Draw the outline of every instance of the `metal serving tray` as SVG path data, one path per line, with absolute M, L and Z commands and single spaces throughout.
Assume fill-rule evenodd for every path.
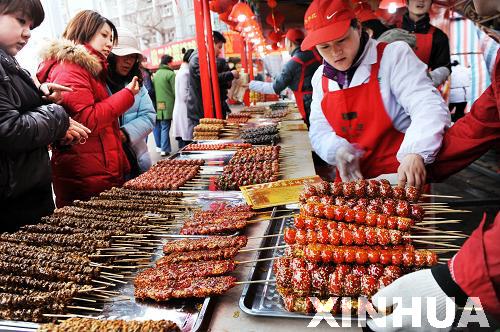
M 276 290 L 275 283 L 256 283 L 252 284 L 246 284 L 242 292 L 239 303 L 240 309 L 249 315 L 288 318 L 311 319 L 315 314 L 296 313 L 287 311 L 284 306 L 280 296 Z M 248 276 L 247 280 L 275 280 L 276 278 L 272 268 L 274 260 L 259 262 L 253 267 Z M 287 217 L 282 219 L 278 219 L 270 223 L 266 231 L 265 235 L 277 234 L 283 234 L 284 228 L 293 226 L 293 217 Z M 280 236 L 264 238 L 261 244 L 261 247 L 283 246 L 285 243 L 282 235 Z M 284 249 L 275 249 L 273 250 L 261 250 L 255 259 L 284 256 Z M 332 315 L 335 319 L 341 319 L 341 316 Z M 353 321 L 361 320 L 356 317 L 352 317 Z
M 102 319 L 145 320 L 156 320 L 167 319 L 176 323 L 183 332 L 191 331 L 195 332 L 203 329 L 204 319 L 206 313 L 213 304 L 213 300 L 209 297 L 197 300 L 195 299 L 175 300 L 164 303 L 159 303 L 152 301 L 136 301 L 134 295 L 134 287 L 132 278 L 129 278 L 127 284 L 121 284 L 109 290 L 121 293 L 118 297 L 112 298 L 113 302 L 104 302 L 104 305 L 96 306 L 104 309 L 98 316 L 88 312 L 79 312 L 80 315 L 90 316 Z M 232 204 L 240 204 L 244 202 L 241 192 L 221 192 L 199 191 L 196 196 L 189 196 L 196 198 L 196 203 L 204 209 L 208 209 L 213 202 L 218 201 L 226 201 Z M 40 325 L 36 323 L 21 321 L 0 320 L 0 331 L 10 331 L 29 332 L 36 331 Z M 162 246 L 158 246 L 154 251 L 154 255 L 151 264 L 162 256 Z M 129 276 L 134 276 L 140 271 L 136 271 Z M 183 191 L 187 194 L 193 192 Z M 88 303 L 84 304 L 78 304 L 88 306 Z M 124 300 L 126 296 L 129 300 Z M 178 232 L 178 229 L 173 231 Z

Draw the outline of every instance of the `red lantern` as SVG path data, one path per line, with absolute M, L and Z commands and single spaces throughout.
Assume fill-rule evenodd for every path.
M 279 50 L 279 46 L 278 43 L 273 43 L 272 46 L 272 50 L 276 51 Z
M 269 8 L 273 9 L 277 7 L 277 1 L 275 0 L 268 0 L 267 3 Z
M 233 21 L 243 22 L 250 19 L 254 19 L 255 15 L 252 10 L 250 6 L 246 3 L 239 2 L 233 6 L 232 10 L 229 16 L 229 19 Z
M 268 39 L 274 42 L 275 43 L 277 43 L 281 41 L 284 35 L 280 32 L 272 31 L 268 34 Z
M 266 23 L 273 27 L 278 27 L 282 25 L 285 20 L 285 19 L 284 15 L 277 11 L 272 11 L 266 18 Z
M 231 9 L 220 14 L 219 15 L 219 20 L 223 22 L 227 25 L 232 29 L 234 29 L 238 24 L 238 22 L 231 21 L 229 18 L 231 11 Z
M 233 5 L 238 1 L 236 0 L 211 0 L 209 3 L 209 7 L 211 11 L 218 13 L 222 13 L 228 11 L 232 5 Z

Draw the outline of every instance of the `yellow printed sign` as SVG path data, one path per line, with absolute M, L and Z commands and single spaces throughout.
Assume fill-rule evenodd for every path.
M 283 205 L 287 204 L 298 203 L 300 194 L 303 190 L 305 184 L 319 183 L 322 179 L 317 175 L 315 176 L 311 176 L 292 179 L 282 180 L 274 182 L 247 186 L 239 187 L 248 205 L 251 205 L 254 209 L 258 209 Z

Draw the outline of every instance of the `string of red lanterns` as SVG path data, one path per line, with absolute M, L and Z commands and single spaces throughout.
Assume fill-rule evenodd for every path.
M 277 6 L 277 0 L 268 0 L 267 5 L 271 8 L 271 12 L 266 19 L 266 22 L 274 28 L 267 37 L 273 43 L 272 46 L 266 46 L 266 40 L 263 35 L 261 26 L 260 26 L 252 9 L 248 3 L 236 0 L 209 0 L 209 8 L 213 11 L 219 14 L 219 19 L 226 24 L 227 24 L 230 30 L 239 32 L 246 42 L 250 42 L 255 50 L 262 54 L 271 49 L 275 50 L 280 48 L 278 44 L 283 38 L 284 34 L 279 28 L 283 23 L 285 19 L 284 15 L 274 10 Z

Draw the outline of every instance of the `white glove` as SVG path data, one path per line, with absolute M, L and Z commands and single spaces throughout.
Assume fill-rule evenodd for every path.
M 363 177 L 360 170 L 359 161 L 362 155 L 362 151 L 358 150 L 350 144 L 347 144 L 337 149 L 336 154 L 336 166 L 339 172 L 342 181 L 350 181 L 360 179 L 364 178 Z
M 429 75 L 432 80 L 435 87 L 437 87 L 446 81 L 451 72 L 450 71 L 447 67 L 439 67 L 429 73 Z
M 265 94 L 276 94 L 273 87 L 273 83 L 271 82 L 265 82 L 252 80 L 249 84 L 249 88 L 250 90 Z
M 398 279 L 388 286 L 378 291 L 372 298 L 372 302 L 375 308 L 380 307 L 377 311 L 379 312 L 386 307 L 396 305 L 392 314 L 368 320 L 367 324 L 372 330 L 388 332 L 397 331 L 449 331 L 454 320 L 455 316 L 455 302 L 445 294 L 435 280 L 430 269 L 426 269 L 408 274 Z M 436 305 L 432 304 L 435 300 Z

